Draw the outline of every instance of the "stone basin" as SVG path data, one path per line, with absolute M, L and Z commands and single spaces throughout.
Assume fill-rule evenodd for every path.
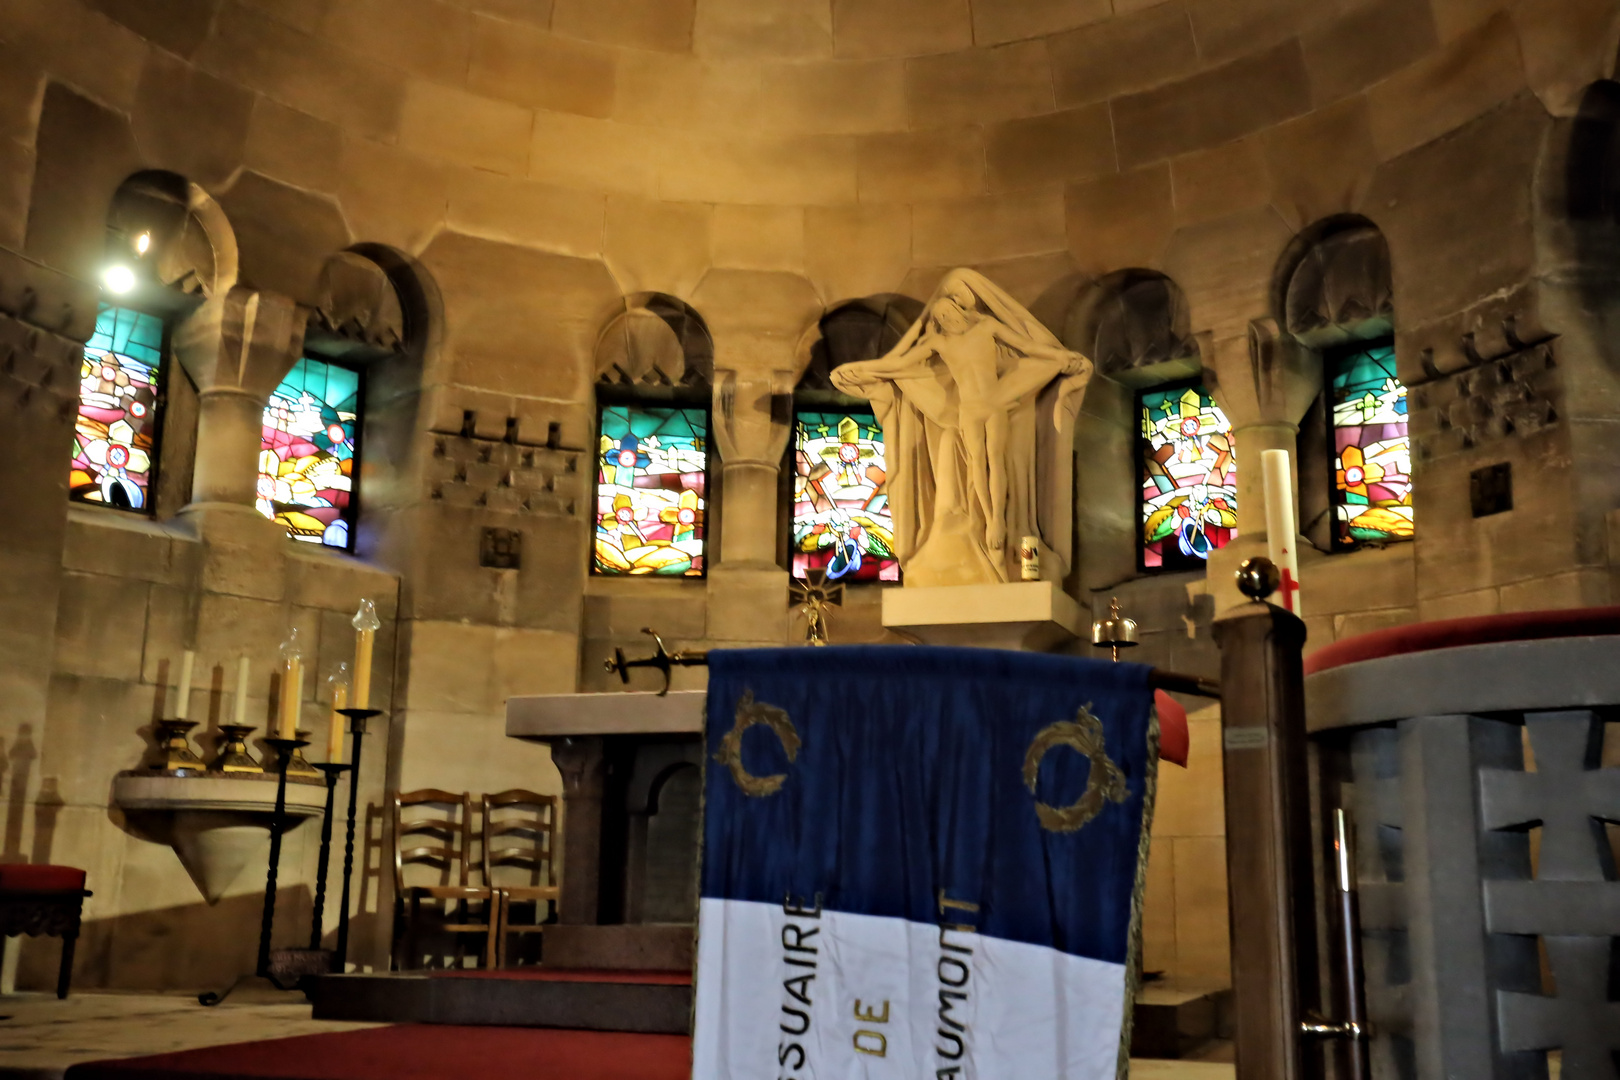
M 114 777 L 113 804 L 123 811 L 132 830 L 145 839 L 171 846 L 208 904 L 215 904 L 245 868 L 268 844 L 277 788 L 276 776 L 268 774 L 182 776 L 133 770 Z M 290 831 L 307 819 L 324 815 L 326 788 L 324 778 L 312 782 L 290 778 L 286 789 L 285 830 Z

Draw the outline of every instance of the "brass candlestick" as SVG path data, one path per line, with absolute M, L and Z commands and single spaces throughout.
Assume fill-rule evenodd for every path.
M 284 772 L 289 777 L 302 777 L 317 778 L 322 774 L 303 757 L 302 748 L 308 744 L 308 736 L 313 733 L 308 730 L 300 729 L 296 731 L 297 739 L 293 740 L 280 739 L 271 741 L 280 749 L 281 744 L 286 744 L 289 748 L 286 752 L 290 754 Z
M 197 725 L 195 721 L 172 719 L 158 721 L 155 726 L 160 755 L 159 771 L 180 774 L 203 773 L 205 767 L 199 756 L 192 750 L 186 734 Z
M 255 725 L 222 724 L 220 730 L 224 738 L 214 766 L 217 771 L 228 773 L 263 773 L 263 767 L 252 755 L 246 744 L 247 736 L 255 730 Z

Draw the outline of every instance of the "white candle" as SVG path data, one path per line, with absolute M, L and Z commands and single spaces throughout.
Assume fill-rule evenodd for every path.
M 1299 573 L 1297 555 L 1297 526 L 1293 501 L 1290 456 L 1286 450 L 1266 450 L 1261 453 L 1269 557 L 1281 573 L 1280 605 L 1297 616 L 1301 614 L 1299 599 Z
M 247 704 L 249 684 L 250 664 L 248 657 L 244 656 L 239 659 L 237 685 L 235 703 L 235 718 L 234 723 L 239 726 L 246 726 Z
M 189 703 L 195 658 L 195 652 L 191 650 L 186 650 L 183 655 L 175 714 L 177 720 L 187 720 L 189 709 Z
M 327 761 L 334 764 L 341 763 L 343 759 L 343 743 L 345 718 L 339 711 L 347 707 L 349 688 L 347 682 L 336 682 L 333 691 L 333 698 L 328 737 Z

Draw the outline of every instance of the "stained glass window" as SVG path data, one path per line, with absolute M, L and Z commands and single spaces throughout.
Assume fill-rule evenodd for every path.
M 810 568 L 825 568 L 828 580 L 857 581 L 899 581 L 899 565 L 895 552 L 894 528 L 886 487 L 886 468 L 882 430 L 870 411 L 798 411 L 795 429 L 795 466 L 792 535 L 792 574 L 802 579 Z
M 149 508 L 150 485 L 156 467 L 156 443 L 164 325 L 158 317 L 128 309 L 102 304 L 93 335 L 84 348 L 70 487 L 73 499 L 133 510 Z
M 357 505 L 355 475 L 361 375 L 357 371 L 319 359 L 303 357 L 271 396 L 264 411 L 256 506 L 262 514 L 283 524 L 293 539 L 346 550 L 351 548 Z
M 1346 353 L 1329 362 L 1334 468 L 1335 545 L 1343 546 L 1411 539 L 1414 533 L 1410 452 L 1407 418 L 1407 391 L 1396 376 L 1395 347 L 1386 343 Z
M 1233 439 L 1229 420 L 1200 385 L 1147 391 L 1140 396 L 1142 478 L 1141 482 L 1142 566 L 1147 569 L 1191 569 L 1201 567 L 1211 552 L 1227 544 L 1236 533 L 1237 494 Z
M 706 530 L 707 414 L 703 409 L 630 405 L 605 405 L 601 408 L 597 489 L 597 525 L 594 542 L 593 572 L 605 575 L 701 576 L 704 572 Z

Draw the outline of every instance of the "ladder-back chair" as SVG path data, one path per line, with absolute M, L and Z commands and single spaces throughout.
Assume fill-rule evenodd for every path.
M 414 966 L 422 960 L 419 944 L 426 900 L 437 928 L 454 936 L 457 967 L 465 955 L 465 935 L 482 934 L 481 960 L 484 967 L 494 966 L 500 900 L 488 885 L 470 885 L 472 796 L 468 793 L 454 793 L 430 788 L 396 794 L 393 800 L 394 870 L 396 893 L 396 919 L 404 921 L 403 934 L 396 928 L 396 938 L 403 937 L 405 963 L 396 963 L 398 967 Z M 414 865 L 435 868 L 441 879 L 439 883 L 407 884 L 406 870 Z
M 553 797 L 522 789 L 512 789 L 482 796 L 483 881 L 500 895 L 500 925 L 497 935 L 497 966 L 506 966 L 508 934 L 541 934 L 559 894 L 555 860 L 557 801 Z M 514 922 L 510 917 L 514 903 L 535 905 L 532 922 Z

